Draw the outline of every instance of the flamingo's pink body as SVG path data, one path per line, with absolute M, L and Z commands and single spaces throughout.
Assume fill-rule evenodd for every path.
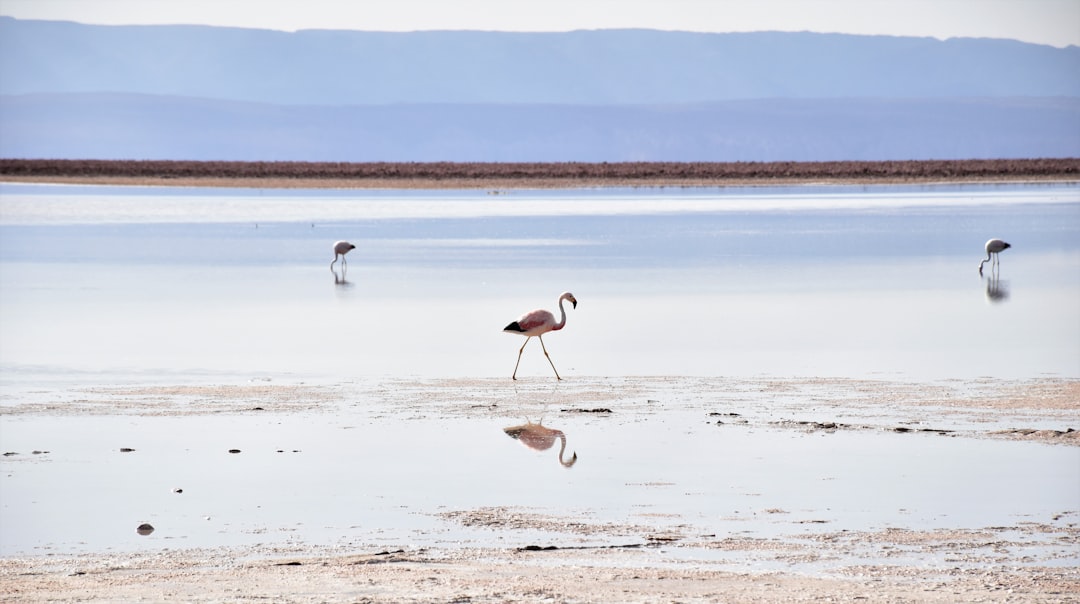
M 558 458 L 560 463 L 567 468 L 571 467 L 577 460 L 576 451 L 568 462 L 562 458 L 566 447 L 566 435 L 561 431 L 545 427 L 540 424 L 534 424 L 530 421 L 525 425 L 504 428 L 504 432 L 531 449 L 538 451 L 545 451 L 552 447 L 556 438 L 560 439 L 561 443 Z
M 526 336 L 526 341 L 519 350 L 519 354 L 512 378 L 516 380 L 516 372 L 520 363 L 520 359 L 525 346 L 534 335 L 539 338 L 545 355 L 549 361 L 557 378 L 561 379 L 550 358 L 542 339 L 542 334 L 552 331 L 560 330 L 565 326 L 566 314 L 563 301 L 568 299 L 576 309 L 577 300 L 570 292 L 564 292 L 559 298 L 560 319 L 557 321 L 552 313 L 543 309 L 538 309 L 526 313 L 505 327 L 504 332 L 517 333 Z

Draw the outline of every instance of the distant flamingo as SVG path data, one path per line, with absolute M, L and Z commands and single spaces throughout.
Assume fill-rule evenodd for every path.
M 577 300 L 570 292 L 564 292 L 559 298 L 558 303 L 561 315 L 560 320 L 556 322 L 553 314 L 547 310 L 539 309 L 528 312 L 504 328 L 504 332 L 518 333 L 527 336 L 526 341 L 519 350 L 519 354 L 512 378 L 516 381 L 516 372 L 520 363 L 520 359 L 525 346 L 533 336 L 538 337 L 545 355 L 552 367 L 558 380 L 561 379 L 543 343 L 542 334 L 552 331 L 560 330 L 565 326 L 566 314 L 563 305 L 563 300 L 569 300 L 576 309 Z
M 350 251 L 356 247 L 356 246 L 346 241 L 336 241 L 333 247 L 335 253 L 335 257 L 330 266 L 332 271 L 335 263 L 337 262 L 338 256 L 340 256 L 342 261 L 343 266 L 347 265 L 345 255 Z
M 985 250 L 987 254 L 987 258 L 980 262 L 979 267 L 979 274 L 983 275 L 983 265 L 993 258 L 992 264 L 992 268 L 995 266 L 1000 266 L 1000 261 L 998 255 L 1000 252 L 1010 248 L 1010 244 L 1000 239 L 990 239 L 985 245 Z

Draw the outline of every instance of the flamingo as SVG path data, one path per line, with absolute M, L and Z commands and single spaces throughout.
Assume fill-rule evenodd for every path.
M 526 425 L 503 428 L 505 433 L 530 448 L 537 451 L 545 451 L 552 447 L 556 438 L 562 442 L 558 455 L 559 463 L 567 468 L 571 468 L 578 459 L 575 451 L 569 461 L 563 459 L 566 443 L 566 437 L 562 431 L 542 426 L 542 422 L 535 424 L 528 420 Z
M 556 322 L 553 314 L 547 310 L 541 309 L 534 310 L 526 313 L 505 327 L 503 331 L 513 333 L 518 333 L 526 336 L 526 341 L 519 350 L 519 354 L 512 378 L 516 381 L 516 372 L 520 363 L 520 359 L 525 346 L 533 336 L 538 337 L 545 355 L 552 367 L 557 379 L 561 379 L 543 343 L 542 334 L 552 331 L 560 330 L 565 326 L 566 314 L 563 304 L 563 300 L 569 300 L 576 309 L 577 301 L 573 294 L 565 292 L 560 295 L 558 302 L 560 313 L 560 320 Z
M 979 265 L 979 274 L 983 275 L 983 265 L 993 258 L 992 267 L 999 266 L 1000 262 L 998 255 L 1000 252 L 1011 247 L 1010 244 L 1000 239 L 990 239 L 985 245 L 985 249 L 987 256 Z
M 347 263 L 345 257 L 345 255 L 350 251 L 356 247 L 356 246 L 346 241 L 338 241 L 333 244 L 333 249 L 335 253 L 335 257 L 330 266 L 332 271 L 335 263 L 337 262 L 338 256 L 340 256 L 344 267 Z

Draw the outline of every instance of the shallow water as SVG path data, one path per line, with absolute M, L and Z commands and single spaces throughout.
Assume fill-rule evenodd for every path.
M 496 410 L 482 420 L 388 413 L 379 401 L 367 400 L 320 413 L 292 414 L 261 412 L 191 416 L 23 416 L 4 419 L 4 449 L 22 452 L 4 462 L 1 554 L 283 544 L 419 547 L 448 546 L 602 545 L 640 543 L 648 535 L 671 533 L 765 538 L 813 532 L 873 530 L 894 527 L 975 529 L 1029 522 L 1048 523 L 1056 514 L 1076 510 L 1080 457 L 1075 447 L 875 432 L 810 432 L 708 423 L 699 411 L 673 408 L 653 417 L 616 412 L 604 417 L 570 417 L 553 410 L 545 424 L 566 433 L 565 461 L 578 456 L 569 469 L 559 462 L 559 442 L 537 452 L 508 437 L 502 429 L 526 422 Z M 502 507 L 610 529 L 576 534 L 557 523 L 545 530 L 465 526 L 442 517 L 445 513 Z M 158 529 L 147 538 L 136 534 L 134 528 L 147 521 Z
M 1074 447 L 874 432 L 824 434 L 708 424 L 693 394 L 674 390 L 666 410 L 647 416 L 549 417 L 581 457 L 571 469 L 559 465 L 555 449 L 536 453 L 502 431 L 526 420 L 519 410 L 544 397 L 551 370 L 534 341 L 524 351 L 521 389 L 508 380 L 521 339 L 499 331 L 526 309 L 553 306 L 559 291 L 572 290 L 580 302 L 563 330 L 544 339 L 566 382 L 590 383 L 594 376 L 867 376 L 915 382 L 957 378 L 1080 377 L 1080 191 L 1077 185 L 598 190 L 488 194 L 484 192 L 229 191 L 0 185 L 0 448 L 20 454 L 0 459 L 0 554 L 284 543 L 422 545 L 566 543 L 550 533 L 465 527 L 439 514 L 476 508 L 511 507 L 661 531 L 685 523 L 699 533 L 767 536 L 817 530 L 1006 526 L 1080 508 L 1080 459 Z M 99 386 L 239 383 L 343 386 L 347 403 L 289 412 L 174 414 L 65 412 Z M 507 378 L 498 408 L 469 419 L 405 410 L 395 396 L 349 394 L 409 378 Z M 998 272 L 977 273 L 983 242 L 993 236 L 1011 241 Z M 330 245 L 339 238 L 357 243 L 345 274 L 330 272 Z M 29 402 L 55 405 L 57 410 L 14 415 L 3 410 Z M 159 527 L 149 538 L 134 534 L 140 521 Z M 447 386 L 467 406 L 472 392 Z M 596 390 L 618 390 L 618 380 L 596 384 Z
M 565 330 L 544 340 L 565 375 L 894 375 L 906 378 L 1080 376 L 1080 186 L 845 187 L 745 190 L 654 189 L 621 191 L 475 193 L 218 191 L 2 185 L 0 223 L 0 364 L 5 376 L 93 371 L 354 377 L 387 375 L 500 376 L 510 372 L 520 339 L 499 330 L 525 310 L 553 307 L 560 291 L 573 291 L 580 302 Z M 983 243 L 993 235 L 1011 241 L 998 273 L 977 274 Z M 344 279 L 329 270 L 331 245 L 337 238 L 356 242 Z M 540 354 L 523 359 L 523 376 L 550 372 Z

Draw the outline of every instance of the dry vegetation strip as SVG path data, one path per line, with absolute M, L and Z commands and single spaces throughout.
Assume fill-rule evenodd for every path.
M 0 179 L 18 181 L 146 183 L 209 184 L 217 186 L 316 186 L 320 181 L 341 187 L 422 186 L 570 186 L 593 185 L 722 184 L 859 181 L 906 182 L 1056 180 L 1080 180 L 1080 158 L 1055 159 L 789 162 L 630 162 L 598 163 L 564 162 L 560 163 L 428 162 L 403 163 L 383 162 L 269 162 L 0 159 Z

